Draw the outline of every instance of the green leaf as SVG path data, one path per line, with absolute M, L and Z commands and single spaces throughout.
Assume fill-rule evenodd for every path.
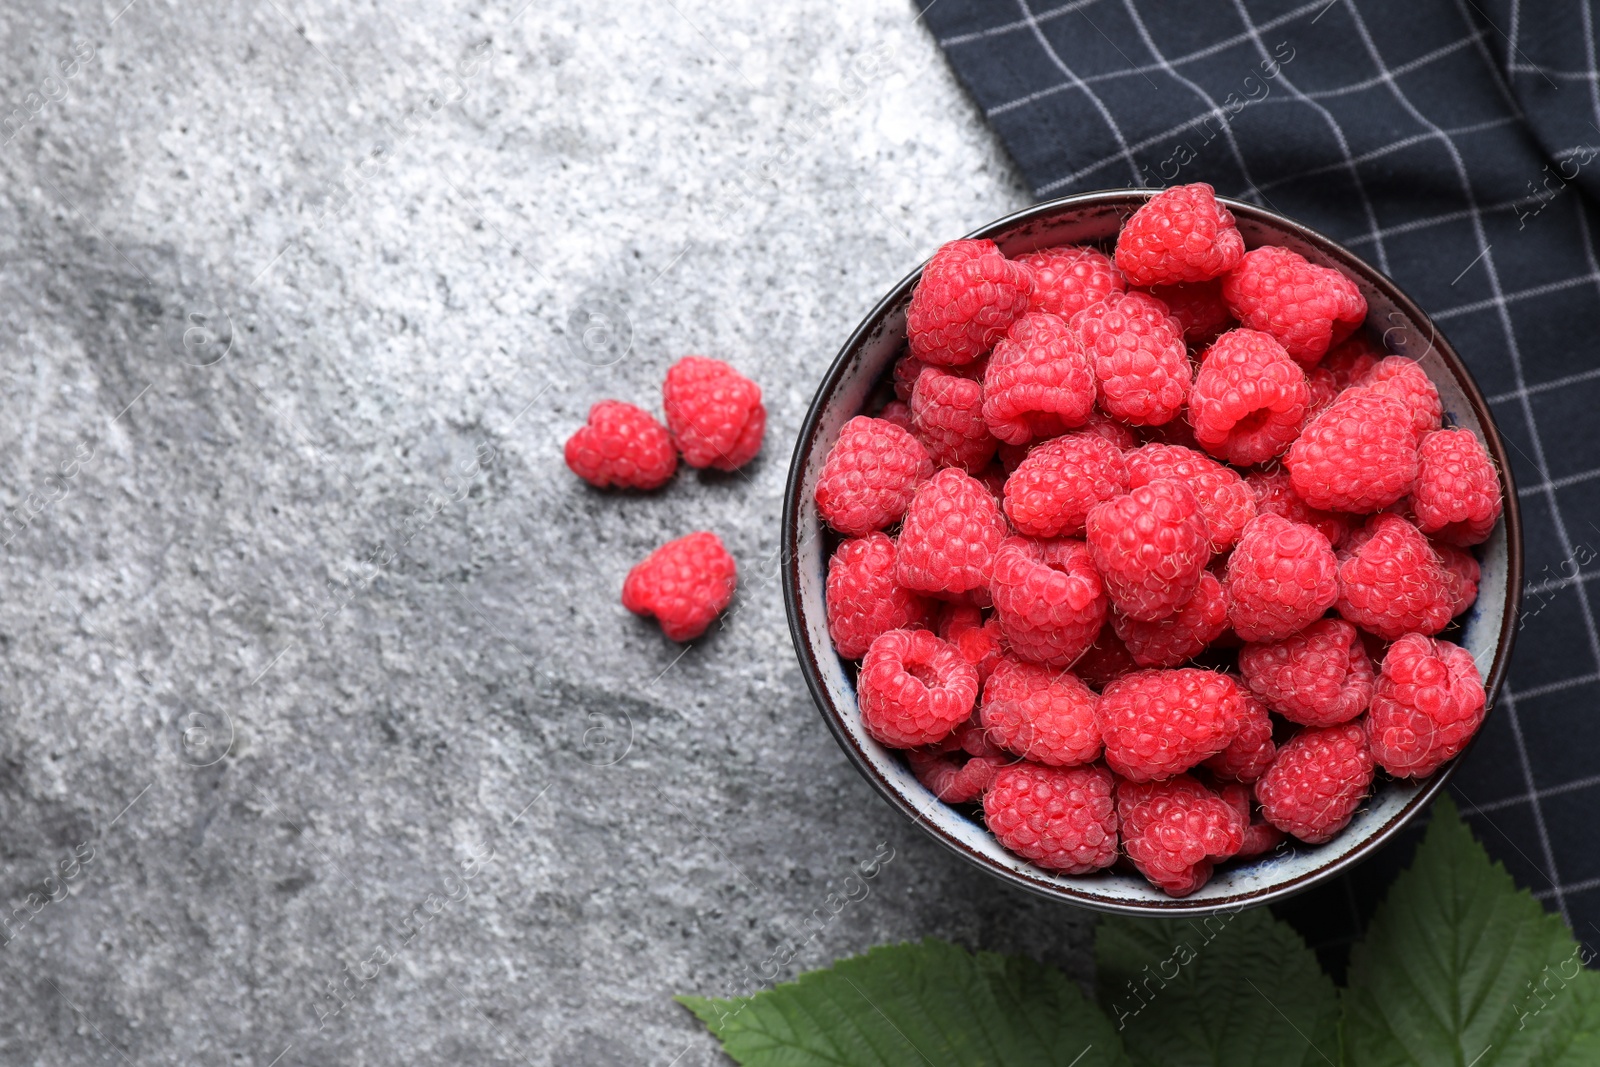
M 1491 861 L 1445 796 L 1435 804 L 1431 825 L 1410 869 L 1395 881 L 1362 942 L 1353 949 L 1344 999 L 1343 1037 L 1350 1065 L 1358 1067 L 1568 1067 L 1599 1063 L 1600 976 L 1580 969 L 1586 960 L 1559 917 L 1547 913 L 1529 892 L 1518 890 L 1503 867 Z
M 1126 1067 L 1119 1039 L 1102 1014 L 1060 972 L 1029 960 L 982 953 L 976 957 L 951 944 L 931 939 L 914 944 L 884 946 L 745 999 L 677 998 L 709 1027 L 733 1059 L 749 1067 L 929 1067 Z
M 1337 991 L 1298 935 L 1263 909 L 1216 914 L 1195 920 L 1140 920 L 1110 917 L 1101 922 L 1096 945 L 1099 1001 L 1118 1030 L 1136 1067 L 1292 1067 L 1315 1064 L 1338 1067 Z

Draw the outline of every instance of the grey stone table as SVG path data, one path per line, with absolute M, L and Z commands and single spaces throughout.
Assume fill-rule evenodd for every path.
M 941 241 L 1021 204 L 1026 196 L 907 3 L 512 0 L 343 4 L 320 0 L 10 2 L 0 17 L 0 301 L 4 419 L 0 423 L 0 890 L 0 1064 L 698 1064 L 721 1055 L 671 994 L 741 992 L 887 940 L 942 935 L 975 947 L 1034 951 L 1084 976 L 1087 917 L 1004 890 L 918 837 L 852 771 L 811 706 L 789 646 L 774 565 L 782 481 L 795 432 L 820 372 L 874 298 Z M 594 400 L 616 396 L 657 408 L 664 367 L 690 351 L 724 357 L 763 384 L 771 417 L 763 456 L 737 475 L 686 474 L 650 497 L 595 493 L 565 471 L 560 446 Z M 720 532 L 741 563 L 741 589 L 725 626 L 683 649 L 617 603 L 625 570 L 659 542 L 703 526 Z

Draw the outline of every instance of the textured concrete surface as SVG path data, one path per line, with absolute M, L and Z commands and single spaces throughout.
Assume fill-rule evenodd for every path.
M 940 241 L 1019 205 L 1026 197 L 907 3 L 453 2 L 10 3 L 0 15 L 0 301 L 4 418 L 0 422 L 0 906 L 3 1064 L 680 1064 L 717 1062 L 714 1046 L 670 995 L 743 991 L 889 939 L 938 934 L 978 947 L 1033 950 L 1082 974 L 1087 917 L 1003 890 L 923 840 L 857 778 L 816 716 L 793 662 L 774 568 L 782 480 L 796 429 L 821 368 L 876 297 Z M 615 396 L 657 407 L 663 368 L 688 351 L 725 357 L 762 382 L 771 414 L 764 455 L 742 474 L 681 477 L 651 497 L 595 493 L 566 473 L 559 446 L 595 399 Z M 742 564 L 742 586 L 727 625 L 684 651 L 616 603 L 623 574 L 656 543 L 701 526 L 720 531 Z

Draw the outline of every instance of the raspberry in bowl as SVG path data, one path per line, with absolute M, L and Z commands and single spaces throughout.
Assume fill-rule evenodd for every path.
M 1090 193 L 1036 205 L 944 246 L 869 313 L 826 374 L 800 434 L 786 491 L 783 534 L 785 604 L 803 673 L 825 719 L 850 760 L 887 800 L 942 844 L 1003 880 L 1082 907 L 1147 915 L 1192 914 L 1266 903 L 1309 887 L 1370 855 L 1432 800 L 1480 729 L 1506 673 L 1522 584 L 1520 520 L 1505 451 L 1483 397 L 1446 339 L 1393 283 L 1336 243 L 1288 219 L 1197 186 Z

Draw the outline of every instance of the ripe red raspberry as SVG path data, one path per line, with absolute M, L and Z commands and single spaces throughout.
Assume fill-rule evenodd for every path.
M 1343 618 L 1385 640 L 1392 641 L 1410 632 L 1431 636 L 1444 628 L 1452 618 L 1458 588 L 1425 538 L 1408 520 L 1392 514 L 1375 515 L 1358 537 L 1360 545 L 1345 558 L 1338 568 L 1339 594 L 1336 609 Z
M 897 546 L 896 577 L 907 589 L 940 594 L 958 594 L 988 586 L 995 553 L 1006 533 L 1005 521 L 994 498 L 982 484 L 958 470 L 946 468 L 919 487 L 905 516 Z
M 982 415 L 990 433 L 1006 443 L 1023 444 L 1035 438 L 1051 437 L 1084 422 L 1093 408 L 1096 382 L 1091 362 L 1071 328 L 1060 317 L 1038 311 L 1016 320 L 995 348 L 989 360 L 983 382 Z
M 842 542 L 831 557 L 826 585 L 826 606 L 828 629 L 838 653 L 846 659 L 860 659 L 878 636 L 891 630 L 926 627 L 930 611 L 929 605 L 923 597 L 899 585 L 895 578 L 895 544 L 887 535 L 875 532 L 863 537 Z
M 910 404 L 914 426 L 935 465 L 941 467 L 957 467 L 973 472 L 981 469 L 994 457 L 997 444 L 983 420 L 983 389 L 981 383 L 934 367 L 928 367 L 917 378 Z
M 1480 727 L 1487 709 L 1484 682 L 1470 653 L 1453 643 L 1409 633 L 1395 641 L 1386 654 L 1374 693 L 1365 731 L 1376 762 L 1395 777 L 1426 777 L 1460 752 Z
M 1417 474 L 1417 449 L 1409 411 L 1398 399 L 1363 389 L 1347 390 L 1327 409 L 1309 422 L 1290 448 L 1285 460 L 1295 492 L 1309 505 L 1320 509 L 1366 513 L 1381 510 L 1403 498 L 1411 489 Z
M 1232 678 L 1214 671 L 1192 668 L 1169 670 L 1140 670 L 1118 679 L 1105 687 L 1099 708 L 1107 763 L 1121 777 L 1140 782 L 1173 777 L 1226 749 L 1239 733 L 1244 708 L 1240 688 Z
M 1204 353 L 1188 402 L 1188 420 L 1201 447 L 1215 456 L 1241 466 L 1259 464 L 1278 456 L 1299 434 L 1309 397 L 1305 373 L 1270 335 L 1253 330 L 1239 329 L 1224 334 Z
M 1267 822 L 1308 844 L 1324 844 L 1346 826 L 1366 796 L 1374 777 L 1374 760 L 1360 721 L 1337 725 L 1304 729 L 1279 748 L 1276 759 L 1254 788 Z
M 1193 428 L 1188 424 L 1187 404 L 1180 417 L 1160 426 L 1141 428 L 1140 443 L 1158 443 L 1187 448 L 1198 451 L 1201 447 L 1194 435 Z
M 1333 373 L 1336 386 L 1342 390 L 1354 384 L 1386 356 L 1386 352 L 1362 332 L 1356 334 L 1332 347 L 1318 366 Z
M 657 488 L 670 480 L 677 468 L 677 452 L 667 431 L 653 416 L 634 405 L 619 401 L 605 400 L 591 406 L 586 425 L 578 429 L 567 441 L 564 450 L 567 466 L 580 477 L 598 488 L 619 487 L 647 490 Z
M 1139 442 L 1129 428 L 1123 423 L 1114 419 L 1098 410 L 1093 410 L 1078 432 L 1093 433 L 1103 438 L 1122 451 L 1136 447 Z
M 1123 850 L 1142 875 L 1170 896 L 1184 898 L 1208 882 L 1215 862 L 1234 857 L 1242 847 L 1247 823 L 1227 801 L 1187 774 L 1147 784 L 1123 781 L 1116 784 L 1117 814 L 1120 822 Z
M 914 748 L 939 742 L 972 715 L 979 689 L 977 671 L 954 647 L 927 630 L 890 630 L 875 639 L 863 659 L 857 679 L 857 697 L 864 727 L 879 743 L 892 748 Z
M 1086 538 L 1110 599 L 1125 616 L 1142 621 L 1155 621 L 1171 614 L 1192 597 L 1211 554 L 1205 519 L 1193 492 L 1181 482 L 1162 478 L 1091 508 L 1086 520 Z
M 1125 455 L 1129 474 L 1129 488 L 1136 488 L 1162 478 L 1178 479 L 1188 486 L 1195 495 L 1206 522 L 1209 541 L 1213 552 L 1222 552 L 1235 543 L 1245 527 L 1257 512 L 1255 496 L 1238 473 L 1201 453 L 1181 446 L 1149 443 Z
M 1023 763 L 1000 769 L 983 798 L 985 823 L 1003 847 L 1042 868 L 1069 874 L 1086 874 L 1109 866 L 1117 860 L 1117 820 L 1111 773 L 1099 766 L 1055 768 Z
M 944 366 L 956 366 L 972 362 L 993 347 L 1015 318 L 1026 312 L 1034 283 L 1028 267 L 1007 259 L 990 240 L 957 240 L 943 245 L 927 263 L 913 293 L 907 315 L 907 334 L 911 355 L 924 362 Z
M 973 757 L 960 761 L 947 754 L 922 750 L 913 750 L 907 753 L 907 761 L 918 781 L 926 787 L 941 801 L 951 804 L 963 804 L 977 801 L 992 783 L 997 772 L 1006 765 L 1007 760 L 996 757 Z
M 934 474 L 934 466 L 923 446 L 908 432 L 884 420 L 857 415 L 846 423 L 828 454 L 814 494 L 822 518 L 837 531 L 849 535 L 860 535 L 885 528 L 900 521 L 918 486 Z
M 1119 235 L 1113 259 L 1131 284 L 1140 286 L 1197 282 L 1213 279 L 1236 267 L 1244 253 L 1244 243 L 1231 213 L 1216 202 L 1213 188 L 1204 182 L 1169 188 L 1155 195 L 1126 221 Z
M 1064 767 L 1090 763 L 1099 757 L 1102 746 L 1097 710 L 1099 697 L 1071 673 L 1007 657 L 1002 660 L 983 687 L 980 715 L 987 738 L 1010 752 L 1035 763 Z
M 1094 643 L 1073 666 L 1073 672 L 1097 690 L 1103 690 L 1109 683 L 1140 668 L 1109 622 L 1102 628 Z
M 669 368 L 662 388 L 668 429 L 685 462 L 693 467 L 733 471 L 751 460 L 760 451 L 766 419 L 760 387 L 722 361 L 698 356 L 686 356 Z
M 886 404 L 878 417 L 883 420 L 899 427 L 914 435 L 915 427 L 909 403 L 899 400 L 894 400 Z
M 1439 542 L 1430 542 L 1445 570 L 1452 601 L 1451 613 L 1453 618 L 1465 612 L 1476 601 L 1481 573 L 1479 562 L 1465 549 L 1457 546 Z
M 736 563 L 715 533 L 697 532 L 663 544 L 629 571 L 622 589 L 622 605 L 635 614 L 655 616 L 667 638 L 683 643 L 703 634 L 717 615 L 730 604 L 736 587 Z
M 1249 688 L 1272 709 L 1297 724 L 1318 727 L 1335 725 L 1352 720 L 1366 710 L 1373 692 L 1374 671 L 1354 625 L 1339 619 L 1322 619 L 1279 642 L 1248 644 L 1238 653 L 1239 668 Z
M 892 369 L 892 380 L 894 393 L 898 400 L 909 403 L 918 377 L 929 365 L 909 355 L 904 355 L 897 360 Z
M 1241 848 L 1233 858 L 1239 860 L 1254 857 L 1273 850 L 1283 841 L 1286 835 L 1271 824 L 1253 818 L 1253 791 L 1249 785 L 1238 782 L 1230 782 L 1222 786 L 1220 794 L 1235 810 L 1246 825 Z
M 1140 291 L 1117 295 L 1076 313 L 1070 323 L 1092 361 L 1100 407 L 1112 416 L 1137 425 L 1156 425 L 1171 421 L 1183 408 L 1193 377 L 1181 326 L 1158 299 Z
M 1482 444 L 1469 429 L 1436 430 L 1423 437 L 1418 452 L 1418 474 L 1412 490 L 1411 507 L 1419 530 L 1438 540 L 1455 545 L 1472 545 L 1486 540 L 1501 515 L 1503 503 L 1499 479 L 1493 463 Z
M 981 609 L 967 604 L 950 603 L 943 606 L 939 615 L 938 628 L 939 636 L 954 645 L 968 661 L 978 669 L 980 682 L 986 681 L 1000 660 L 1005 648 L 997 617 L 984 618 Z
M 1228 560 L 1226 586 L 1229 619 L 1235 632 L 1246 642 L 1280 641 L 1321 617 L 1338 599 L 1338 561 L 1327 539 L 1312 526 L 1296 523 L 1268 513 L 1251 521 Z
M 1442 421 L 1442 403 L 1436 387 L 1415 360 L 1399 356 L 1389 356 L 1379 361 L 1355 383 L 1357 387 L 1392 396 L 1404 404 L 1411 416 L 1411 424 L 1416 437 L 1420 441 L 1423 436 L 1440 428 Z
M 1268 333 L 1278 340 L 1293 359 L 1306 366 L 1315 365 L 1332 346 L 1351 334 L 1366 319 L 1367 303 L 1357 286 L 1336 269 L 1314 265 L 1292 250 L 1274 245 L 1249 250 L 1223 280 L 1221 292 L 1231 311 L 1243 326 Z
M 1175 667 L 1200 653 L 1221 635 L 1228 625 L 1227 607 L 1221 584 L 1210 572 L 1202 573 L 1198 588 L 1192 597 L 1172 614 L 1156 622 L 1141 622 L 1113 612 L 1112 626 L 1137 664 L 1144 667 Z
M 1101 581 L 1084 542 L 1069 539 L 1041 540 L 1012 536 L 1002 541 L 994 559 L 990 588 L 1001 631 L 1015 657 L 1062 668 L 1071 665 L 1093 642 L 1106 618 L 1107 604 Z
M 1266 706 L 1252 693 L 1240 686 L 1241 708 L 1239 733 L 1223 751 L 1203 761 L 1202 765 L 1219 778 L 1245 783 L 1253 783 L 1263 775 L 1275 758 L 1276 747 L 1273 741 L 1273 724 Z M 1249 822 L 1249 812 L 1247 804 L 1241 814 L 1245 821 Z
M 1052 439 L 1034 447 L 1012 472 L 1004 487 L 1004 511 L 1019 532 L 1032 536 L 1047 537 L 1081 534 L 1090 507 L 1122 494 L 1128 489 L 1128 470 L 1121 452 L 1104 438 L 1093 433 L 1079 432 Z
M 1026 265 L 1032 272 L 1035 286 L 1028 306 L 1031 312 L 1049 312 L 1065 319 L 1112 294 L 1124 291 L 1126 284 L 1121 272 L 1116 269 L 1109 258 L 1094 248 L 1068 245 L 1044 249 L 1018 257 L 1017 262 Z
M 1203 282 L 1153 286 L 1149 292 L 1163 302 L 1182 327 L 1185 341 L 1192 346 L 1202 346 L 1210 343 L 1227 330 L 1237 325 L 1222 297 L 1220 280 Z
M 1307 370 L 1308 403 L 1305 417 L 1309 421 L 1332 405 L 1342 391 L 1337 382 L 1337 375 L 1320 365 Z
M 1295 522 L 1313 526 L 1326 537 L 1336 550 L 1342 545 L 1351 531 L 1351 521 L 1347 516 L 1314 508 L 1304 502 L 1294 490 L 1289 473 L 1280 467 L 1269 470 L 1249 472 L 1243 477 L 1255 496 L 1258 513 L 1276 514 Z

